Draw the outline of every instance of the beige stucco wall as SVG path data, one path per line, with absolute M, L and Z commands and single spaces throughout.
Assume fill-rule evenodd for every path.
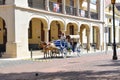
M 58 28 L 55 22 L 52 22 L 51 25 L 51 34 L 50 32 L 51 36 L 51 41 L 53 36 L 54 40 L 57 40 L 58 38 Z
M 29 39 L 29 43 L 32 44 L 38 44 L 39 40 L 39 38 L 37 37 L 41 36 L 41 28 L 39 27 L 41 27 L 40 23 L 41 25 L 40 19 L 33 18 L 32 21 L 32 39 Z
M 3 44 L 3 20 L 4 19 L 0 18 L 0 44 Z
M 101 11 L 101 20 L 94 20 L 81 17 L 75 16 L 71 16 L 62 14 L 54 13 L 46 11 L 34 9 L 26 8 L 28 6 L 27 1 L 28 0 L 13 0 L 15 1 L 14 5 L 7 5 L 6 7 L 2 6 L 2 8 L 0 5 L 0 17 L 1 17 L 5 20 L 6 24 L 7 32 L 8 35 L 7 36 L 6 53 L 6 54 L 10 56 L 7 57 L 18 57 L 16 58 L 23 57 L 30 57 L 30 53 L 28 49 L 28 46 L 29 42 L 32 43 L 37 43 L 37 39 L 39 34 L 40 34 L 40 23 L 39 19 L 43 19 L 44 19 L 46 23 L 45 27 L 47 39 L 49 36 L 49 32 L 48 34 L 47 30 L 50 30 L 50 26 L 52 21 L 55 20 L 59 20 L 63 21 L 62 27 L 62 31 L 67 31 L 67 24 L 70 22 L 75 22 L 77 23 L 75 29 L 75 33 L 73 34 L 77 34 L 78 33 L 80 28 L 80 24 L 85 23 L 90 24 L 94 24 L 96 23 L 101 25 L 99 25 L 100 29 L 100 34 L 104 33 L 103 32 L 103 27 L 102 29 L 104 23 L 103 18 L 103 14 Z M 33 26 L 34 26 L 33 33 L 34 38 L 33 40 L 29 40 L 28 37 L 28 33 L 29 23 L 31 19 L 33 19 Z M 53 30 L 51 34 L 55 36 L 56 39 L 57 37 L 57 27 L 53 27 Z M 102 40 L 103 34 L 101 37 L 100 35 L 101 42 L 103 42 L 103 38 Z M 67 0 L 66 1 L 67 3 L 65 4 L 69 5 L 69 1 Z M 52 26 L 57 26 L 54 24 L 52 24 Z M 103 10 L 103 6 L 100 7 L 102 7 L 101 10 Z M 38 18 L 38 19 L 34 19 L 32 18 Z M 91 26 L 92 25 L 88 26 L 91 27 Z M 48 39 L 45 40 L 48 41 Z M 9 1 L 11 0 L 6 0 Z M 11 1 L 10 3 L 12 3 Z M 101 43 L 100 45 L 102 45 Z

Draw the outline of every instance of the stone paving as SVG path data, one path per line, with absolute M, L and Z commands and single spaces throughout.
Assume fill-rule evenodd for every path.
M 115 61 L 111 59 L 113 54 L 109 52 L 108 53 L 102 52 L 103 53 L 98 52 L 100 53 L 90 53 L 82 55 L 79 57 L 73 56 L 75 57 L 59 58 L 45 59 L 39 58 L 31 60 L 30 59 L 26 60 L 0 60 L 0 80 L 120 80 L 120 58 L 119 60 L 120 55 L 118 51 L 117 55 L 118 53 L 118 60 Z
M 26 64 L 30 63 L 28 64 L 34 63 L 28 60 L 1 60 L 0 63 L 0 68 L 4 68 L 10 66 L 8 67 L 18 65 Z

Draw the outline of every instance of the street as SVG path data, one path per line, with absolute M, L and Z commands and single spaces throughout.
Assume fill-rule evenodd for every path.
M 119 59 L 120 55 L 118 52 L 118 60 L 113 61 L 112 58 L 112 52 L 110 53 L 90 53 L 82 55 L 79 57 L 73 57 L 61 58 L 45 59 L 39 58 L 35 60 L 1 60 L 0 65 L 0 80 L 120 80 L 120 61 Z

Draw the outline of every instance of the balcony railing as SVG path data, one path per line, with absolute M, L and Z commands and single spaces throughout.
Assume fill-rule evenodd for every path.
M 77 9 L 70 6 L 66 6 L 66 14 L 71 15 L 75 15 L 76 17 L 77 13 Z
M 0 0 L 0 5 L 5 5 L 5 0 Z
M 98 19 L 98 13 L 92 12 L 90 12 L 91 19 Z
M 45 10 L 45 6 L 46 8 L 45 4 L 46 0 L 39 0 L 41 1 L 37 0 L 38 1 L 34 0 L 28 0 L 28 6 L 34 8 Z M 49 1 L 49 11 L 59 13 L 63 13 L 62 10 L 63 12 L 62 7 L 63 7 L 62 3 L 60 3 Z M 88 13 L 88 11 L 79 9 L 79 13 L 78 13 L 81 17 L 94 19 L 98 19 L 98 13 L 94 12 L 90 12 L 90 16 Z M 77 8 L 75 8 L 72 6 L 65 6 L 65 10 L 66 14 L 71 15 L 77 16 Z M 0 4 L 5 4 L 5 0 L 0 0 Z
M 88 17 L 88 11 L 83 10 L 79 9 L 79 13 L 81 17 L 89 18 Z
M 49 2 L 49 7 L 50 11 L 58 13 L 62 13 L 62 4 L 60 3 L 53 2 Z
M 42 9 L 45 10 L 45 0 L 42 0 L 38 2 L 34 0 L 28 0 L 28 6 L 34 8 L 38 9 Z

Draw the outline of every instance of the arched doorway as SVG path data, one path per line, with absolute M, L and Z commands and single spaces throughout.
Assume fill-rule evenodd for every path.
M 100 47 L 100 38 L 99 40 L 100 36 L 100 31 L 98 27 L 96 26 L 91 27 L 93 28 L 93 43 L 96 47 L 96 49 L 99 49 Z
M 74 23 L 68 23 L 67 26 L 66 35 L 77 35 L 78 33 L 78 26 Z
M 80 41 L 82 46 L 88 50 L 90 50 L 90 29 L 88 25 L 86 24 L 82 24 L 80 27 Z
M 50 25 L 49 36 L 49 41 L 55 40 L 59 39 L 61 34 L 64 30 L 64 24 L 60 21 L 52 21 Z
M 45 31 L 46 21 L 44 19 L 38 18 L 32 18 L 29 23 L 28 33 L 29 41 L 29 50 L 32 50 L 30 49 L 35 50 L 39 50 L 40 49 L 39 44 L 41 41 L 45 42 L 45 36 L 46 38 Z
M 6 52 L 6 48 L 7 38 L 7 29 L 5 27 L 6 25 L 4 20 L 0 17 L 0 52 Z

